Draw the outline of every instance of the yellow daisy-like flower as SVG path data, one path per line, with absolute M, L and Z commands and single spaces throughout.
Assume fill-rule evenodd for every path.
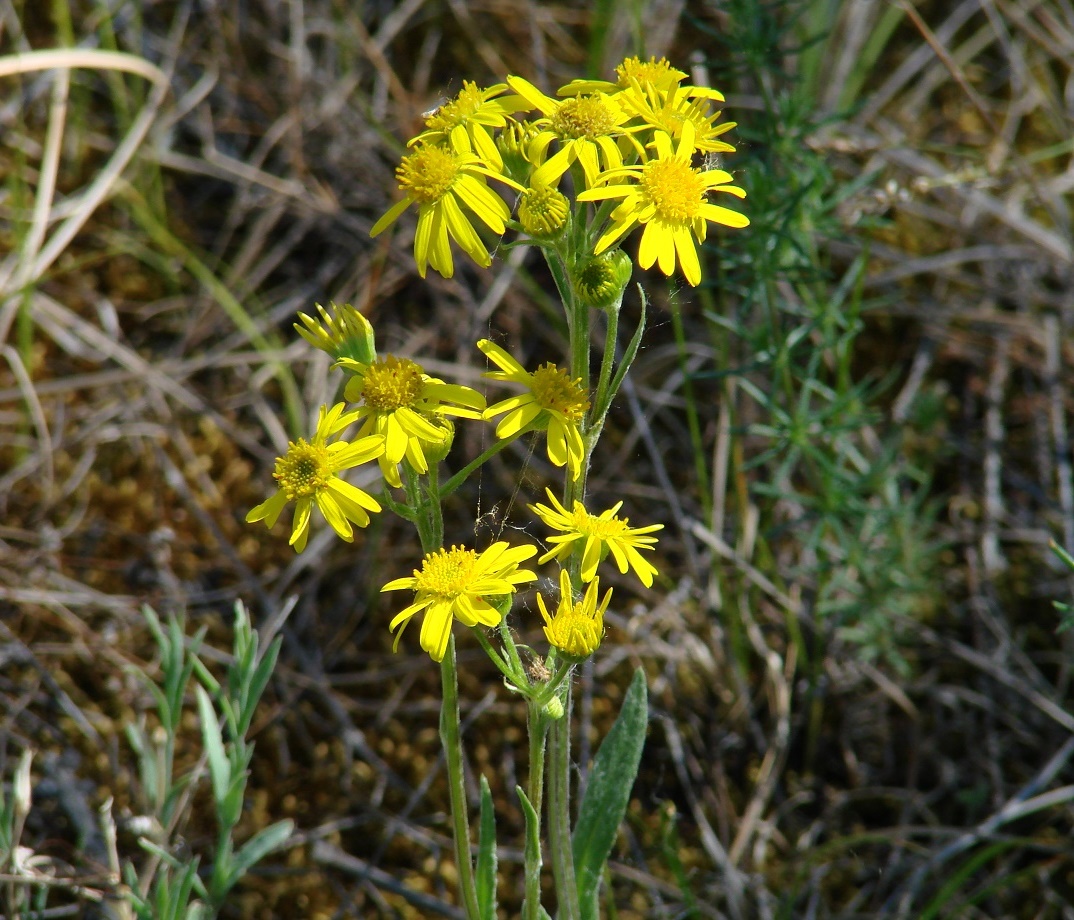
M 421 366 L 409 359 L 390 355 L 369 363 L 343 358 L 337 364 L 353 375 L 346 385 L 344 395 L 349 402 L 359 404 L 352 418 L 362 420 L 359 436 L 380 436 L 385 446 L 378 460 L 385 480 L 394 487 L 402 485 L 397 465 L 405 458 L 418 473 L 429 472 L 425 450 L 431 445 L 443 445 L 451 433 L 450 425 L 444 424 L 444 415 L 480 419 L 486 404 L 484 397 L 471 388 L 447 383 L 426 374 Z
M 593 187 L 602 169 L 609 170 L 621 166 L 624 160 L 616 140 L 629 134 L 624 127 L 630 116 L 622 110 L 613 97 L 601 92 L 558 100 L 547 96 L 521 77 L 509 76 L 508 85 L 544 115 L 535 123 L 542 128 L 530 144 L 529 155 L 535 160 L 543 159 L 550 144 L 557 139 L 561 148 L 538 167 L 531 177 L 531 186 L 555 186 L 571 164 L 577 160 L 583 168 L 587 187 Z
M 490 379 L 517 383 L 527 388 L 528 392 L 505 399 L 487 408 L 484 413 L 486 420 L 507 413 L 497 426 L 495 435 L 502 439 L 513 437 L 528 426 L 547 431 L 547 456 L 554 465 L 567 468 L 573 478 L 577 478 L 585 459 L 585 450 L 580 425 L 591 403 L 579 380 L 572 379 L 566 370 L 547 362 L 530 374 L 506 350 L 486 339 L 477 342 L 478 348 L 502 371 L 483 374 Z
M 556 91 L 559 96 L 576 95 L 582 93 L 601 92 L 611 94 L 628 89 L 636 82 L 643 85 L 647 83 L 666 91 L 678 85 L 687 77 L 686 73 L 675 68 L 663 57 L 657 60 L 653 56 L 646 62 L 636 56 L 626 59 L 616 67 L 616 82 L 594 80 L 576 79 Z
M 502 83 L 483 89 L 471 81 L 464 81 L 463 87 L 453 99 L 441 105 L 425 118 L 426 130 L 409 142 L 408 146 L 428 142 L 447 142 L 456 150 L 469 150 L 471 145 L 484 160 L 498 171 L 503 171 L 503 161 L 488 129 L 505 128 L 508 116 L 529 107 L 527 101 L 516 95 L 503 96 L 508 86 Z M 468 138 L 469 144 L 462 140 Z
M 349 542 L 353 541 L 352 523 L 364 528 L 370 522 L 369 513 L 381 511 L 381 505 L 370 495 L 340 478 L 338 474 L 342 471 L 373 459 L 383 452 L 383 438 L 367 436 L 352 443 L 340 440 L 328 444 L 328 437 L 345 428 L 357 419 L 357 413 L 344 413 L 345 405 L 341 402 L 331 408 L 321 407 L 317 426 L 312 441 L 290 442 L 287 455 L 276 459 L 274 477 L 280 487 L 276 494 L 250 511 L 246 517 L 248 524 L 263 520 L 272 529 L 287 502 L 296 501 L 290 544 L 300 553 L 306 546 L 312 510 L 315 505 L 339 536 Z
M 491 176 L 522 190 L 521 186 L 497 172 L 467 147 L 469 142 L 464 131 L 459 139 L 452 135 L 453 145 L 457 139 L 464 150 L 432 144 L 421 144 L 414 152 L 404 156 L 395 174 L 405 196 L 376 222 L 369 234 L 375 238 L 413 204 L 418 205 L 418 219 L 413 251 L 419 273 L 424 278 L 428 264 L 446 278 L 453 277 L 454 267 L 449 238 L 453 240 L 482 267 L 488 267 L 492 262 L 487 250 L 460 204 L 464 205 L 497 235 L 503 235 L 510 212 L 505 202 L 487 186 L 484 176 Z
M 575 602 L 569 574 L 565 568 L 560 571 L 560 596 L 555 615 L 550 615 L 541 594 L 537 595 L 538 606 L 545 622 L 544 633 L 549 643 L 569 659 L 580 661 L 592 655 L 600 645 L 604 633 L 603 618 L 612 594 L 610 587 L 598 605 L 599 577 L 590 582 L 581 600 Z
M 633 180 L 586 190 L 577 196 L 580 201 L 620 198 L 625 199 L 611 214 L 611 224 L 597 242 L 594 253 L 603 252 L 640 223 L 644 226 L 638 254 L 638 264 L 647 269 L 656 262 L 663 273 L 670 276 L 679 263 L 689 284 L 696 286 L 700 282 L 701 274 L 696 244 L 705 241 L 708 221 L 735 228 L 749 226 L 749 220 L 745 215 L 711 203 L 706 199 L 709 191 L 724 192 L 744 199 L 745 190 L 729 184 L 733 176 L 722 170 L 703 170 L 691 166 L 695 149 L 695 132 L 692 123 L 684 121 L 678 147 L 673 149 L 671 136 L 662 131 L 655 132 L 653 144 L 658 155 L 644 163 L 611 170 L 601 176 L 602 181 Z
M 536 548 L 530 545 L 511 547 L 505 542 L 496 542 L 481 553 L 458 545 L 426 554 L 420 569 L 415 569 L 412 576 L 392 580 L 381 591 L 411 589 L 416 593 L 414 602 L 394 617 L 389 625 L 392 631 L 401 626 L 393 647 L 397 648 L 408 620 L 420 611 L 425 612 L 420 639 L 421 646 L 437 662 L 442 661 L 447 648 L 453 619 L 458 618 L 464 625 L 494 627 L 500 624 L 501 614 L 486 598 L 513 594 L 519 584 L 536 580 L 536 573 L 519 568 L 519 564 L 537 554 Z
M 723 96 L 715 90 L 708 90 L 704 96 L 691 96 L 690 92 L 699 88 L 674 86 L 666 92 L 650 84 L 635 83 L 628 91 L 623 92 L 619 98 L 622 107 L 648 125 L 666 131 L 673 139 L 681 137 L 684 123 L 690 122 L 694 130 L 694 149 L 702 153 L 732 153 L 736 149 L 730 144 L 718 138 L 738 125 L 735 121 L 716 124 L 722 112 L 713 110 L 709 100 L 723 101 Z
M 573 511 L 568 511 L 556 498 L 550 490 L 545 489 L 552 506 L 538 504 L 529 506 L 545 525 L 562 533 L 548 539 L 553 548 L 538 560 L 539 565 L 553 558 L 563 561 L 573 553 L 576 541 L 584 541 L 580 575 L 584 582 L 591 582 L 596 576 L 597 566 L 610 552 L 622 574 L 632 569 L 646 587 L 651 587 L 658 570 L 639 554 L 638 550 L 652 550 L 658 539 L 648 535 L 663 528 L 661 524 L 632 529 L 627 518 L 620 518 L 615 515 L 623 505 L 622 501 L 599 515 L 591 515 L 580 501 L 574 501 Z

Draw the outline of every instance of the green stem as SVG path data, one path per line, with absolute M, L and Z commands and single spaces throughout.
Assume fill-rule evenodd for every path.
M 557 920 L 580 920 L 580 906 L 574 868 L 570 820 L 570 733 L 572 698 L 568 682 L 564 703 L 564 715 L 550 726 L 548 736 L 549 771 L 548 790 L 549 844 L 558 905 Z
M 470 848 L 470 834 L 463 765 L 454 635 L 449 637 L 447 652 L 441 663 L 442 688 L 443 696 L 440 723 L 440 735 L 446 758 L 450 800 L 453 823 L 453 834 L 460 895 L 468 920 L 479 920 L 480 916 Z
M 542 813 L 544 778 L 544 768 L 547 732 L 547 720 L 541 708 L 533 700 L 528 704 L 529 773 L 527 784 L 527 795 L 537 817 L 538 826 L 536 837 L 540 839 L 540 822 Z M 528 846 L 525 853 L 525 895 L 523 920 L 539 920 L 541 913 L 540 877 L 542 865 L 540 847 L 536 846 L 533 853 Z
M 452 476 L 438 491 L 438 498 L 442 500 L 453 493 L 465 482 L 468 477 L 489 459 L 501 451 L 524 434 L 534 430 L 534 426 L 530 425 L 522 428 L 512 436 L 498 441 L 483 452 L 475 459 L 469 463 L 461 470 Z

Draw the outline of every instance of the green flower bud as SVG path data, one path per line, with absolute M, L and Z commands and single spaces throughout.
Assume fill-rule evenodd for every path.
M 565 709 L 562 701 L 557 695 L 545 704 L 543 710 L 545 714 L 553 720 L 558 720 L 564 716 Z
M 430 419 L 436 427 L 445 432 L 445 436 L 442 441 L 437 442 L 422 440 L 422 450 L 429 464 L 438 464 L 446 458 L 452 447 L 455 430 L 453 422 L 445 418 L 439 418 L 434 420 Z
M 630 279 L 633 269 L 633 264 L 628 255 L 619 248 L 580 261 L 572 274 L 574 289 L 583 303 L 590 307 L 607 308 L 617 304 L 621 300 L 622 294 Z
M 523 186 L 527 185 L 535 166 L 530 157 L 530 144 L 539 132 L 529 123 L 509 120 L 496 139 L 496 145 L 503 161 L 503 170 L 506 175 Z
M 376 361 L 376 352 L 373 328 L 365 317 L 355 308 L 349 304 L 340 307 L 330 302 L 331 313 L 319 304 L 315 305 L 320 315 L 320 321 L 304 313 L 298 313 L 303 325 L 294 323 L 295 330 L 313 346 L 328 353 L 335 360 L 342 358 L 351 358 L 366 364 Z
M 531 236 L 538 239 L 551 237 L 559 233 L 566 226 L 570 212 L 569 200 L 561 193 L 550 186 L 538 186 L 524 190 L 518 202 L 518 217 L 524 231 Z

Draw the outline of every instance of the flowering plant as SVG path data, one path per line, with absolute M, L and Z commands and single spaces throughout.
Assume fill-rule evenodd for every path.
M 373 237 L 387 231 L 413 206 L 417 211 L 413 257 L 423 278 L 429 266 L 448 278 L 454 271 L 453 243 L 483 268 L 492 262 L 484 234 L 517 233 L 516 243 L 538 247 L 551 269 L 565 312 L 569 344 L 563 365 L 548 362 L 530 371 L 504 347 L 486 339 L 475 344 L 495 369 L 484 376 L 513 390 L 492 406 L 474 389 L 437 380 L 410 358 L 377 354 L 372 326 L 350 305 L 301 316 L 296 329 L 347 375 L 343 403 L 322 407 L 313 440 L 292 442 L 276 465 L 277 493 L 247 515 L 272 527 L 289 501 L 296 502 L 291 542 L 299 552 L 305 547 L 314 506 L 345 541 L 385 507 L 415 524 L 424 556 L 410 575 L 390 579 L 382 591 L 411 591 L 414 597 L 389 622 L 398 648 L 409 620 L 421 616 L 420 645 L 441 667 L 443 698 L 440 729 L 447 762 L 461 902 L 468 920 L 496 917 L 496 848 L 491 797 L 483 782 L 476 861 L 471 854 L 470 816 L 463 780 L 454 622 L 464 624 L 505 678 L 506 687 L 527 702 L 530 764 L 526 789 L 517 789 L 526 822 L 524 919 L 547 917 L 541 904 L 542 828 L 545 819 L 559 918 L 595 920 L 600 881 L 637 772 L 648 717 L 644 676 L 637 671 L 616 723 L 602 745 L 575 823 L 571 825 L 570 739 L 571 679 L 578 664 L 599 649 L 612 590 L 601 593 L 599 570 L 608 559 L 650 589 L 659 571 L 648 558 L 662 524 L 633 527 L 619 514 L 623 501 L 598 514 L 587 509 L 586 477 L 608 410 L 640 346 L 645 324 L 644 291 L 638 327 L 618 355 L 620 306 L 634 266 L 621 244 L 640 227 L 637 263 L 697 285 L 702 277 L 699 250 L 711 223 L 737 229 L 749 223 L 744 214 L 709 200 L 710 192 L 745 197 L 728 172 L 710 166 L 713 155 L 734 150 L 721 138 L 734 124 L 719 121 L 717 90 L 683 83 L 687 76 L 664 60 L 630 58 L 617 67 L 615 82 L 572 81 L 550 97 L 519 76 L 483 90 L 468 81 L 457 96 L 426 117 L 426 130 L 411 140 L 396 173 L 403 197 L 372 226 Z M 544 437 L 549 461 L 563 472 L 562 489 L 529 508 L 551 532 L 543 555 L 535 544 L 499 541 L 481 550 L 445 543 L 442 504 L 480 466 L 512 441 L 529 433 Z M 539 577 L 531 566 L 557 565 L 558 598 L 536 597 L 549 650 L 526 665 L 506 619 L 518 590 Z M 454 419 L 496 421 L 496 443 L 445 481 L 440 474 L 453 442 Z M 376 498 L 342 479 L 346 470 L 376 459 L 385 485 Z M 599 363 L 592 362 L 592 332 L 597 325 L 604 334 Z

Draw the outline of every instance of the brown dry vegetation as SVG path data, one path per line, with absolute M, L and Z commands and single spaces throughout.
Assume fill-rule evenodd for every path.
M 228 917 L 456 917 L 447 800 L 437 734 L 438 674 L 410 634 L 393 656 L 380 585 L 414 567 L 419 549 L 406 526 L 384 514 L 350 547 L 322 528 L 297 558 L 285 534 L 242 523 L 270 486 L 271 463 L 336 385 L 325 360 L 290 331 L 295 312 L 328 300 L 357 304 L 375 324 L 380 350 L 419 356 L 444 378 L 480 381 L 476 338 L 503 333 L 542 361 L 563 352 L 550 286 L 535 253 L 506 252 L 486 272 L 466 263 L 452 280 L 416 277 L 408 222 L 374 242 L 367 230 L 394 198 L 393 166 L 427 110 L 469 78 L 484 85 L 518 73 L 548 90 L 636 51 L 707 66 L 739 127 L 740 149 L 727 165 L 742 176 L 807 152 L 827 176 L 810 239 L 824 276 L 768 278 L 785 314 L 809 311 L 802 291 L 831 300 L 857 258 L 865 269 L 841 296 L 865 307 L 846 356 L 855 379 L 887 382 L 859 399 L 852 442 L 870 461 L 890 448 L 894 504 L 917 505 L 898 580 L 863 589 L 872 544 L 862 537 L 833 576 L 833 553 L 810 544 L 809 481 L 766 456 L 765 410 L 717 372 L 732 367 L 743 381 L 775 373 L 749 351 L 759 305 L 731 254 L 746 236 L 724 235 L 709 257 L 710 285 L 695 292 L 646 277 L 654 314 L 648 340 L 611 420 L 589 491 L 609 502 L 623 498 L 633 522 L 666 521 L 655 591 L 618 583 L 606 646 L 579 682 L 579 763 L 610 724 L 634 665 L 648 671 L 653 716 L 643 764 L 609 878 L 620 917 L 810 917 L 1074 917 L 1071 650 L 1051 601 L 1072 593 L 1047 541 L 1074 547 L 1070 417 L 1074 10 L 1066 0 L 799 4 L 764 9 L 780 29 L 728 48 L 752 4 L 658 0 L 596 29 L 581 5 L 496 0 L 82 3 L 69 7 L 72 43 L 133 51 L 166 72 L 166 93 L 137 76 L 74 71 L 43 236 L 27 253 L 59 71 L 0 77 L 0 702 L 0 774 L 7 782 L 20 750 L 34 748 L 35 807 L 22 838 L 64 878 L 107 891 L 107 858 L 95 812 L 110 795 L 120 824 L 140 809 L 125 728 L 153 703 L 130 667 L 155 669 L 141 604 L 208 628 L 208 645 L 227 650 L 234 598 L 284 635 L 281 663 L 260 710 L 246 833 L 289 816 L 299 833 L 235 892 Z M 512 788 L 525 772 L 524 715 L 472 642 L 459 642 L 470 775 L 487 774 L 497 800 L 504 905 L 518 909 L 521 820 Z M 482 541 L 526 522 L 522 507 L 546 482 L 544 456 L 522 450 L 503 454 L 448 511 L 454 539 Z M 2 0 L 2 54 L 63 45 L 62 4 Z M 143 111 L 153 116 L 135 154 L 94 207 L 84 195 Z M 831 598 L 880 611 L 864 641 L 817 612 Z M 197 801 L 180 845 L 203 853 L 215 838 L 208 807 Z M 809 129 L 767 134 L 757 126 L 805 100 Z M 100 909 L 59 888 L 49 904 L 88 917 Z M 488 434 L 460 425 L 456 456 L 472 456 Z M 802 35 L 832 35 L 810 65 Z M 691 420 L 712 485 L 699 487 Z M 66 219 L 81 214 L 75 233 L 50 250 Z M 199 754 L 192 711 L 186 763 Z M 755 221 L 752 240 L 783 231 Z M 898 8 L 889 37 L 869 45 Z

